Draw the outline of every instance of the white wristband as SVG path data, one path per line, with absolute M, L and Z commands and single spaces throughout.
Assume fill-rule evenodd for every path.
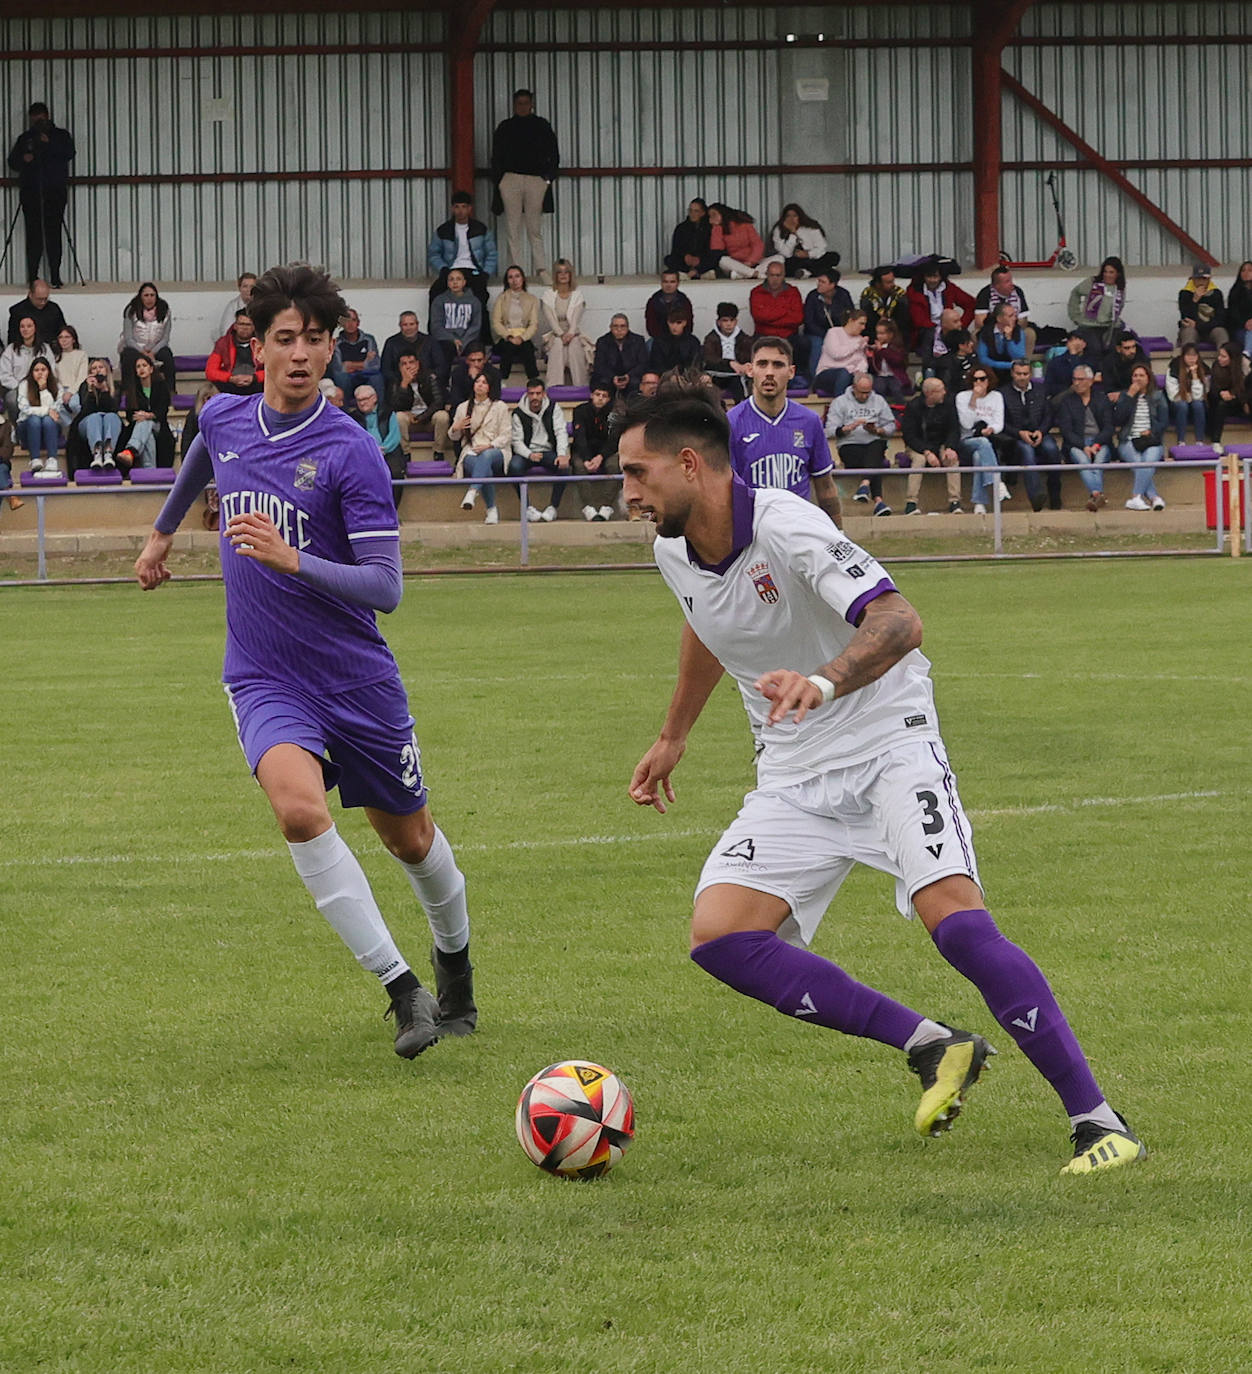
M 829 679 L 819 674 L 810 674 L 807 678 L 821 693 L 823 705 L 833 701 L 836 691 L 836 685 Z

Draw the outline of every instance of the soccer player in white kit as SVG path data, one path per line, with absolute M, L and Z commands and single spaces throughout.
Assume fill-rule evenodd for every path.
M 905 1052 L 924 1089 L 913 1124 L 925 1136 L 948 1128 L 993 1050 L 981 1036 L 947 1027 L 868 987 L 807 948 L 829 903 L 857 861 L 894 876 L 900 913 L 916 912 L 942 956 L 977 987 L 995 1018 L 1057 1092 L 1070 1119 L 1074 1152 L 1063 1172 L 1084 1173 L 1138 1161 L 1147 1151 L 1122 1118 L 1109 1107 L 1043 974 L 1025 952 L 1002 936 L 984 905 L 969 827 L 939 730 L 918 617 L 878 562 L 833 527 L 825 514 L 791 492 L 750 488 L 731 470 L 729 426 L 719 407 L 693 394 L 635 400 L 623 419 L 619 451 L 627 506 L 656 523 L 655 561 L 685 614 L 676 686 L 663 728 L 635 770 L 628 790 L 634 802 L 664 811 L 674 797 L 671 776 L 685 750 L 688 734 L 724 671 L 738 684 L 757 744 L 757 784 L 707 859 L 696 890 L 691 933 L 693 961 L 731 987 L 802 1020 L 883 1042 Z

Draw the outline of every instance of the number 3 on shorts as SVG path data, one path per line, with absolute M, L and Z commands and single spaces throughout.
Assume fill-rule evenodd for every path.
M 421 787 L 421 756 L 415 729 L 411 737 L 411 742 L 403 747 L 400 753 L 401 781 L 404 787 L 415 792 Z
M 923 833 L 928 836 L 935 835 L 943 831 L 945 823 L 943 818 L 938 809 L 938 797 L 933 791 L 924 790 L 915 792 L 917 800 L 923 809 Z

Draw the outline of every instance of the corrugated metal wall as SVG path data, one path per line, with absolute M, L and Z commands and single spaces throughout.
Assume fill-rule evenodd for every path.
M 488 163 L 492 129 L 509 112 L 512 89 L 529 85 L 559 133 L 565 166 L 758 168 L 688 177 L 651 173 L 564 179 L 546 229 L 550 251 L 572 257 L 583 277 L 652 272 L 692 194 L 743 205 L 766 233 L 784 200 L 797 199 L 819 220 L 851 269 L 897 254 L 937 249 L 967 260 L 973 251 L 971 174 L 927 168 L 971 160 L 969 52 L 967 6 L 937 3 L 863 8 L 761 6 L 756 9 L 509 11 L 490 19 L 476 63 L 478 164 Z M 78 138 L 77 175 L 307 173 L 293 182 L 77 187 L 70 223 L 84 272 L 94 280 L 233 278 L 239 268 L 304 255 L 351 279 L 425 276 L 425 239 L 446 213 L 447 186 L 440 178 L 363 182 L 319 180 L 325 171 L 443 167 L 449 163 L 446 72 L 442 55 L 405 50 L 442 39 L 433 15 L 355 12 L 341 15 L 0 22 L 0 73 L 15 134 L 27 101 L 44 97 Z M 1006 51 L 1005 66 L 1109 158 L 1246 157 L 1252 105 L 1248 47 L 1222 45 L 1222 34 L 1252 34 L 1252 3 L 1036 4 L 1022 32 L 1033 38 L 1124 35 L 1127 42 L 1099 46 L 1022 44 Z M 1094 262 L 1110 251 L 1139 264 L 1178 264 L 1184 255 L 1175 241 L 1096 172 L 1072 169 L 1060 175 L 1069 239 L 1081 259 Z M 1252 172 L 1247 169 L 1130 172 L 1131 179 L 1218 256 L 1237 261 L 1247 254 Z M 1017 257 L 1047 256 L 1056 234 L 1041 171 L 1006 172 L 1002 198 L 1003 247 Z M 1006 94 L 1004 159 L 1074 161 L 1076 154 Z M 226 47 L 379 44 L 390 52 L 320 56 L 229 56 Z M 771 166 L 855 162 L 898 163 L 899 172 L 780 176 Z M 751 47 L 789 34 L 901 44 L 858 48 Z M 1213 39 L 1197 46 L 1150 46 L 1135 39 L 1178 32 Z M 816 76 L 830 82 L 826 102 L 801 102 L 795 82 Z M 217 53 L 201 59 L 152 56 L 152 50 L 202 44 Z M 614 45 L 602 54 L 551 50 L 574 41 Z M 713 40 L 743 42 L 741 51 L 699 50 Z M 481 180 L 475 190 L 484 214 L 491 188 Z M 95 54 L 69 59 L 55 55 L 73 49 Z

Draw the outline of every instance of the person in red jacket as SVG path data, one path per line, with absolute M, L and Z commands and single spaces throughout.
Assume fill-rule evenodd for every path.
M 933 345 L 943 312 L 946 308 L 955 307 L 961 311 L 961 327 L 967 329 L 973 318 L 976 303 L 973 298 L 948 280 L 947 276 L 936 263 L 925 267 L 920 277 L 914 279 L 908 288 L 907 297 L 915 342 L 914 346 L 927 370 L 933 368 Z
M 235 395 L 259 394 L 263 390 L 264 370 L 256 363 L 253 353 L 254 324 L 247 311 L 241 310 L 236 313 L 233 328 L 217 341 L 206 365 L 205 373 L 207 381 L 213 384 L 219 392 Z
M 804 322 L 804 302 L 797 288 L 786 281 L 784 264 L 776 259 L 768 264 L 763 282 L 751 290 L 749 298 L 749 306 L 755 327 L 756 336 L 790 338 L 798 333 Z

